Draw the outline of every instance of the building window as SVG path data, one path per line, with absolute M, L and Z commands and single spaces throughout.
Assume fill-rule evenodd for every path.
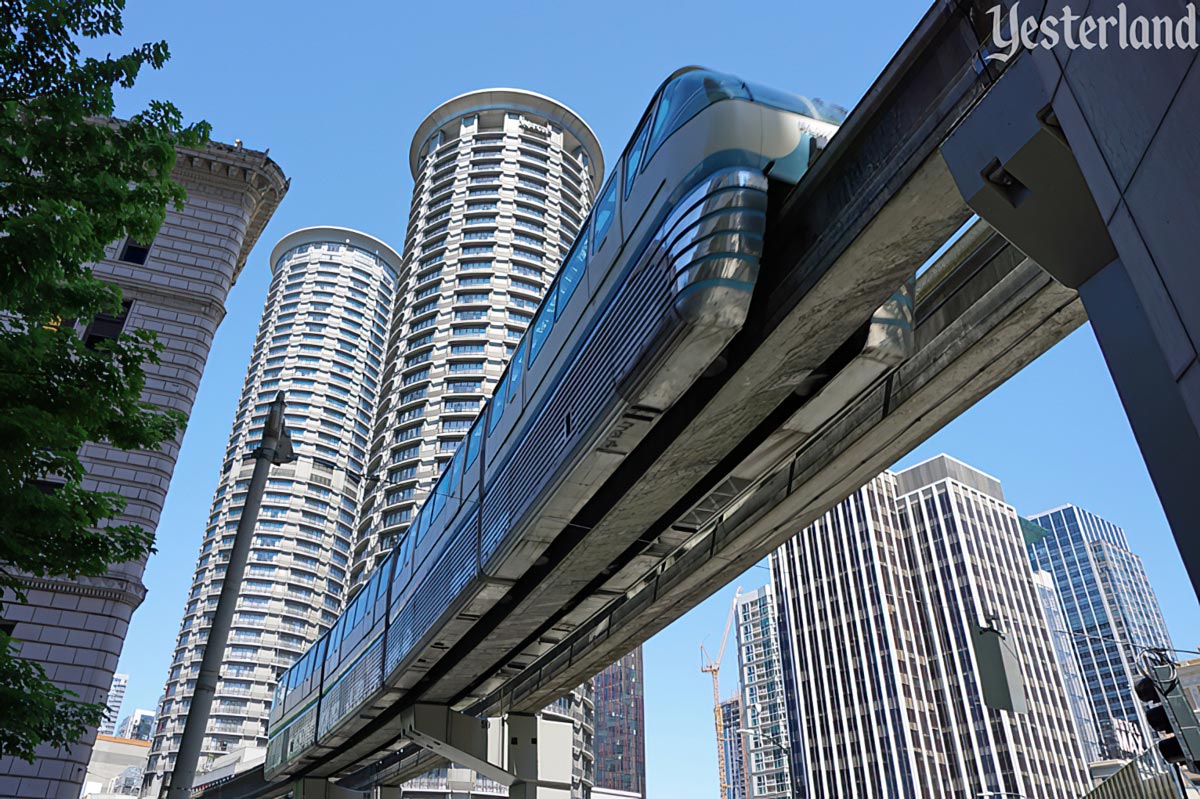
M 119 260 L 125 262 L 140 265 L 145 265 L 152 243 L 141 243 L 131 239 L 126 239 L 122 247 Z
M 102 314 L 97 314 L 85 330 L 82 336 L 85 346 L 93 350 L 101 341 L 117 339 L 123 331 L 132 305 L 132 300 L 124 300 L 122 304 L 122 310 L 118 315 Z

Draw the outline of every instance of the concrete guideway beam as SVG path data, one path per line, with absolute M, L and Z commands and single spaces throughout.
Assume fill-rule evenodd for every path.
M 725 519 L 702 530 L 690 546 L 676 553 L 625 599 L 615 601 L 545 655 L 535 660 L 517 679 L 470 710 L 482 714 L 503 706 L 525 711 L 540 707 L 655 633 L 704 599 L 713 585 L 724 584 L 983 397 L 1087 320 L 1077 293 L 1062 286 L 982 222 L 966 233 L 918 282 L 916 350 L 911 357 L 806 442 L 786 466 L 758 483 L 750 494 L 724 512 Z M 421 754 L 407 753 L 378 773 L 394 782 L 437 766 Z
M 666 562 L 636 593 L 597 616 L 549 654 L 536 662 L 502 694 L 495 694 L 475 710 L 500 702 L 513 707 L 535 706 L 568 683 L 655 634 L 708 595 L 711 585 L 723 584 L 752 565 L 801 528 L 964 411 L 1086 320 L 1077 294 L 1059 284 L 1007 244 L 983 267 L 967 263 L 962 270 L 973 274 L 944 303 L 963 307 L 953 318 L 918 305 L 918 352 L 804 446 L 791 464 L 759 483 L 750 495 L 725 512 L 725 520 L 702 532 L 698 540 Z
M 934 4 L 797 188 L 786 197 L 772 198 L 772 217 L 768 228 L 762 307 L 757 308 L 729 362 L 737 364 L 720 391 L 708 399 L 676 452 L 668 446 L 659 461 L 663 469 L 648 469 L 643 482 L 663 487 L 663 494 L 684 493 L 740 444 L 739 431 L 755 428 L 794 391 L 805 372 L 826 359 L 971 216 L 938 150 L 941 142 L 998 77 L 1000 68 L 984 63 L 979 54 L 981 37 L 972 20 L 980 18 L 984 2 L 966 1 Z M 437 765 L 422 755 L 399 750 L 346 778 L 353 785 L 398 780 Z M 573 635 L 570 630 L 598 611 L 590 598 L 558 597 L 566 615 L 553 637 Z M 589 535 L 585 562 L 609 562 L 605 535 Z M 536 663 L 554 662 L 557 675 L 562 643 L 549 653 L 536 653 Z M 566 690 L 570 667 L 552 682 Z M 467 692 L 486 687 L 475 678 Z M 539 707 L 522 699 L 521 711 Z M 566 660 L 574 662 L 568 644 Z M 625 505 L 637 507 L 635 496 Z M 460 701 L 448 692 L 447 701 Z

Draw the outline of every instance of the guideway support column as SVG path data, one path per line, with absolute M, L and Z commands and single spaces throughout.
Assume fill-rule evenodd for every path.
M 1196 265 L 1200 244 L 1200 165 L 1194 134 L 1200 123 L 1200 73 L 1193 50 L 1047 50 L 1040 48 L 1017 56 L 990 91 L 944 142 L 941 151 L 965 200 L 976 213 L 1066 287 L 1078 289 L 1193 584 L 1200 596 L 1200 504 L 1194 500 L 1200 469 L 1200 268 Z
M 403 734 L 417 745 L 508 787 L 510 799 L 570 799 L 572 751 L 572 726 L 570 722 L 543 718 L 530 714 L 510 713 L 500 718 L 485 720 L 466 715 L 443 705 L 417 704 L 403 714 L 401 722 Z

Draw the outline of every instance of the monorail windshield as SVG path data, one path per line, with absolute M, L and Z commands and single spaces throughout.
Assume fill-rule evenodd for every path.
M 648 152 L 652 155 L 663 141 L 689 120 L 713 103 L 726 99 L 744 99 L 839 126 L 848 114 L 844 109 L 817 99 L 812 99 L 782 91 L 756 83 L 747 83 L 736 77 L 700 68 L 695 68 L 679 73 L 663 86 L 650 135 Z M 637 158 L 641 157 L 640 146 L 636 146 Z

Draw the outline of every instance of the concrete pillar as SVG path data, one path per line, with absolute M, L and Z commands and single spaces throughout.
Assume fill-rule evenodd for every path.
M 1053 50 L 1036 49 L 1017 58 L 984 99 L 945 142 L 941 151 L 970 207 L 1064 285 L 1078 289 L 1197 593 L 1200 579 L 1200 503 L 1194 502 L 1194 480 L 1200 472 L 1200 273 L 1196 263 L 1200 245 L 1200 153 L 1193 134 L 1200 122 L 1200 79 L 1194 50 L 1067 50 L 1062 46 Z M 1167 0 L 1145 0 L 1136 13 L 1178 17 L 1183 7 Z

